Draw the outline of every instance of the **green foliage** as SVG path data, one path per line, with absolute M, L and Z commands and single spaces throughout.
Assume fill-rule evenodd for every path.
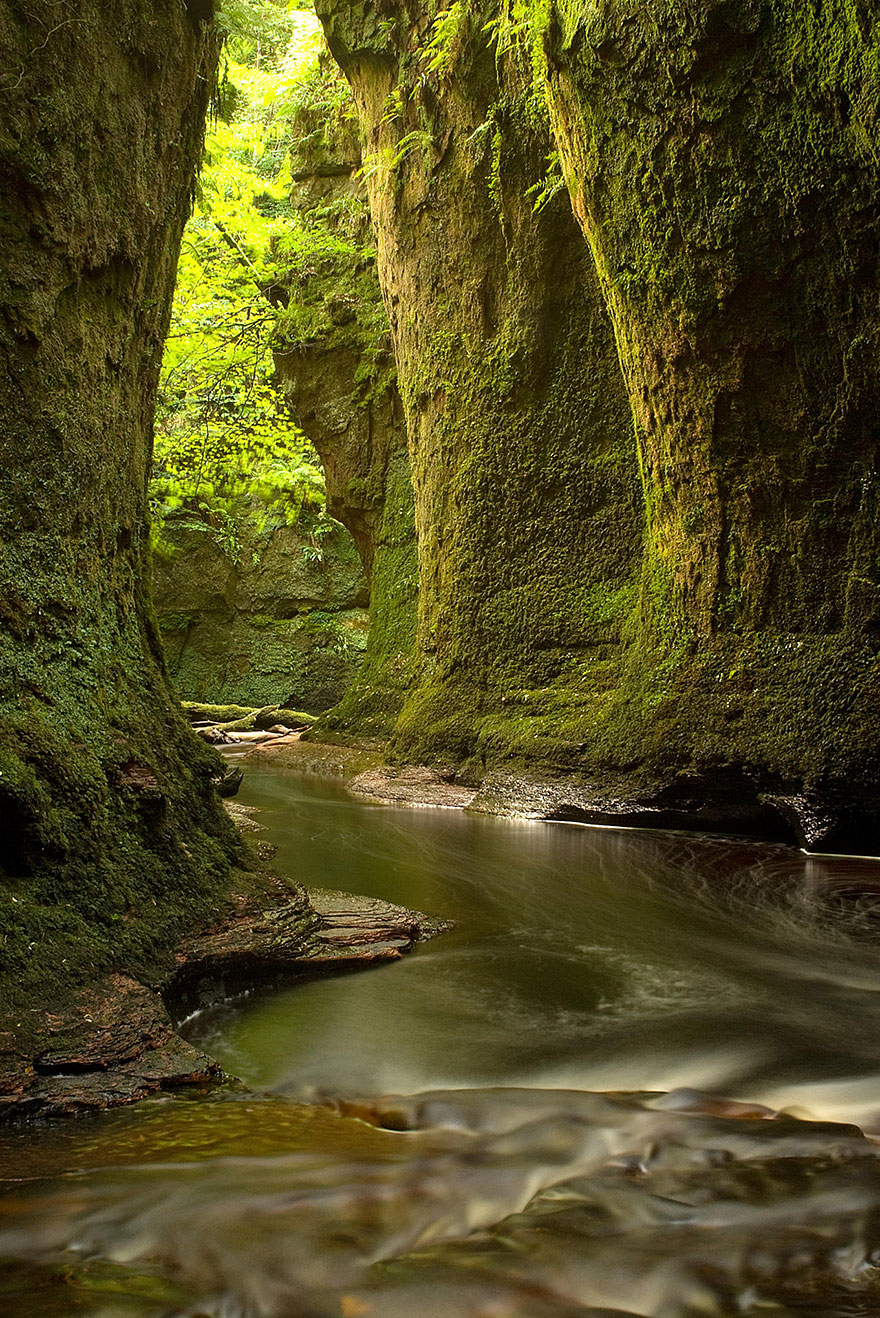
M 444 76 L 451 70 L 458 52 L 459 40 L 465 18 L 463 5 L 460 0 L 456 0 L 450 7 L 442 11 L 434 21 L 431 39 L 428 44 L 429 57 L 428 70 Z
M 534 213 L 539 213 L 561 192 L 565 190 L 566 184 L 562 171 L 560 159 L 558 151 L 554 150 L 546 156 L 547 166 L 547 172 L 541 180 L 527 189 L 525 195 L 534 197 L 533 208 Z
M 194 212 L 184 234 L 172 319 L 161 376 L 151 492 L 155 543 L 162 549 L 164 518 L 189 513 L 193 525 L 208 528 L 222 549 L 237 559 L 243 510 L 270 506 L 292 522 L 305 512 L 319 514 L 325 503 L 323 476 L 312 446 L 294 425 L 275 382 L 272 348 L 285 265 L 295 248 L 309 245 L 289 204 L 290 176 L 288 160 L 291 115 L 313 79 L 321 33 L 314 17 L 291 5 L 260 5 L 244 0 L 223 9 L 220 19 L 229 35 L 221 101 L 229 116 L 212 124 Z M 250 62 L 235 62 L 236 53 Z
M 433 139 L 428 131 L 420 129 L 406 134 L 400 138 L 394 147 L 386 147 L 377 152 L 366 155 L 360 175 L 366 181 L 378 174 L 393 174 L 404 161 L 415 152 L 427 154 L 433 150 Z
M 286 56 L 291 43 L 302 29 L 304 17 L 302 11 L 311 11 L 309 0 L 224 0 L 216 16 L 217 26 L 223 34 L 232 57 L 241 63 L 247 65 L 275 67 Z

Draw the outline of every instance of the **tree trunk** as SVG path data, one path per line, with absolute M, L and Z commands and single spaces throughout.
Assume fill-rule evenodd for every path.
M 148 594 L 147 490 L 155 392 L 183 225 L 187 217 L 217 53 L 210 3 L 178 0 L 90 0 L 62 9 L 0 0 L 0 35 L 4 52 L 0 144 L 4 206 L 0 227 L 0 452 L 0 860 L 4 982 L 62 981 L 115 962 L 137 969 L 187 921 L 206 912 L 226 881 L 237 844 L 210 782 L 218 761 L 184 726 L 169 688 Z

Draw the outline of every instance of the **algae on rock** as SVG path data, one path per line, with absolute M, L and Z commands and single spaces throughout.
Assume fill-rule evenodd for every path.
M 418 672 L 393 738 L 398 757 L 466 761 L 474 774 L 497 762 L 569 759 L 586 715 L 614 679 L 620 662 L 621 625 L 631 606 L 641 534 L 640 496 L 630 413 L 611 328 L 593 265 L 565 197 L 557 196 L 536 213 L 530 189 L 541 186 L 551 145 L 547 115 L 533 94 L 530 67 L 515 51 L 497 52 L 486 29 L 496 15 L 490 2 L 463 8 L 442 52 L 437 49 L 436 5 L 353 4 L 322 0 L 316 7 L 358 103 L 383 292 L 391 324 L 412 460 L 419 553 Z
M 188 212 L 217 51 L 210 3 L 82 0 L 69 20 L 47 24 L 30 4 L 0 0 L 0 24 L 6 72 L 0 138 L 4 211 L 0 226 L 0 350 L 4 366 L 0 395 L 0 830 L 0 980 L 7 1005 L 36 984 L 67 983 L 123 960 L 135 972 L 221 897 L 240 845 L 210 783 L 220 761 L 192 735 L 172 699 L 146 588 L 148 557 L 146 494 L 156 382 L 183 224 Z
M 351 530 L 370 583 L 370 624 L 364 658 L 340 702 L 322 717 L 315 735 L 328 740 L 382 740 L 390 734 L 412 674 L 417 583 L 415 528 L 404 416 L 398 393 L 387 319 L 377 278 L 375 244 L 360 171 L 362 163 L 353 103 L 347 86 L 325 51 L 314 70 L 311 94 L 301 99 L 291 120 L 292 202 L 312 241 L 313 251 L 281 280 L 287 307 L 278 320 L 275 364 L 292 413 L 320 455 L 325 475 L 329 513 Z

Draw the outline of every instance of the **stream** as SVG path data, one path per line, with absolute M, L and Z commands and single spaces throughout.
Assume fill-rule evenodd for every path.
M 376 896 L 456 921 L 454 929 L 387 968 L 249 997 L 190 1019 L 183 1032 L 248 1087 L 210 1095 L 173 1094 L 97 1118 L 0 1133 L 0 1313 L 21 1318 L 544 1318 L 573 1315 L 699 1318 L 706 1315 L 850 1317 L 880 1313 L 880 862 L 809 857 L 789 848 L 667 833 L 610 830 L 472 816 L 453 810 L 382 807 L 354 800 L 334 781 L 250 767 L 239 800 L 261 808 L 262 836 L 278 847 L 275 868 L 307 884 Z

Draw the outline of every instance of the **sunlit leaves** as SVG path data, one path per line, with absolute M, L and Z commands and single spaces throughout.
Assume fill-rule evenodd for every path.
M 306 508 L 316 512 L 324 506 L 323 476 L 311 445 L 293 424 L 276 385 L 271 345 L 278 315 L 273 296 L 281 262 L 288 261 L 301 226 L 288 201 L 290 182 L 287 164 L 290 110 L 296 80 L 313 78 L 318 46 L 318 25 L 314 16 L 284 5 L 251 5 L 243 2 L 225 9 L 230 33 L 223 99 L 230 116 L 211 125 L 194 214 L 184 233 L 172 319 L 163 362 L 151 493 L 160 544 L 162 516 L 181 507 L 210 529 L 226 550 L 234 549 L 235 519 L 245 508 L 272 505 L 292 521 Z M 249 60 L 247 64 L 233 61 L 236 52 Z

